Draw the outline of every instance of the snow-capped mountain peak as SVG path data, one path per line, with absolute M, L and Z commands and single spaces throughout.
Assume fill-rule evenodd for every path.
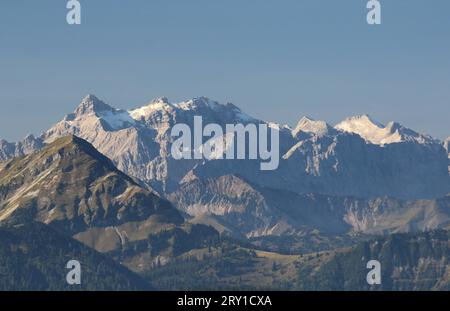
M 153 125 L 161 123 L 162 121 L 176 118 L 178 121 L 183 120 L 189 123 L 189 121 L 194 116 L 202 116 L 205 118 L 205 122 L 214 120 L 219 123 L 222 121 L 231 122 L 242 122 L 247 123 L 254 122 L 258 122 L 258 120 L 244 113 L 236 106 L 230 103 L 223 104 L 205 97 L 200 97 L 194 98 L 177 103 L 171 103 L 164 97 L 152 101 L 148 105 L 128 111 L 130 115 L 134 120 L 139 121 L 143 120 Z
M 92 95 L 87 95 L 82 101 L 75 111 L 74 114 L 66 116 L 65 121 L 88 120 L 98 120 L 109 130 L 118 130 L 129 127 L 135 124 L 134 120 L 127 111 L 119 109 L 115 109 L 97 98 L 96 96 Z
M 233 104 L 220 104 L 204 98 L 188 100 L 178 104 L 160 98 L 143 107 L 128 111 L 111 108 L 93 96 L 87 96 L 76 111 L 52 127 L 41 136 L 34 139 L 30 137 L 19 143 L 0 142 L 0 160 L 27 154 L 62 136 L 75 135 L 88 141 L 102 153 L 112 159 L 119 169 L 163 193 L 170 193 L 189 177 L 196 176 L 217 176 L 221 174 L 237 173 L 249 180 L 268 187 L 282 188 L 299 193 L 318 192 L 336 195 L 374 196 L 385 195 L 407 198 L 422 198 L 435 197 L 447 194 L 449 189 L 448 158 L 442 147 L 442 142 L 428 144 L 429 138 L 393 122 L 384 126 L 365 115 L 347 119 L 337 126 L 338 130 L 321 121 L 317 121 L 310 118 L 302 118 L 295 130 L 278 124 L 255 119 L 245 114 Z M 175 161 L 171 156 L 171 146 L 173 140 L 169 132 L 174 125 L 182 123 L 192 126 L 195 116 L 202 116 L 204 124 L 215 123 L 221 126 L 239 123 L 267 123 L 271 128 L 280 130 L 280 154 L 284 155 L 277 170 L 268 175 L 260 173 L 256 161 Z M 401 141 L 410 143 L 393 144 L 386 148 L 382 144 Z M 392 175 L 392 166 L 402 168 Z M 293 132 L 301 133 L 302 137 L 292 137 Z M 222 154 L 224 150 L 216 149 L 214 155 Z M 367 143 L 369 139 L 380 146 Z M 348 131 L 358 134 L 347 135 Z
M 206 97 L 197 97 L 199 98 L 194 98 L 190 100 L 185 101 L 175 105 L 178 108 L 184 110 L 195 110 L 199 108 L 209 108 L 213 110 L 215 110 L 219 108 L 219 103 L 215 101 L 213 101 Z
M 96 96 L 92 95 L 87 95 L 81 102 L 77 108 L 74 113 L 77 115 L 80 115 L 94 113 L 100 113 L 108 111 L 112 111 L 115 109 L 110 106 L 97 98 Z
M 383 145 L 388 144 L 404 142 L 409 142 L 426 143 L 435 142 L 432 138 L 426 135 L 420 134 L 410 129 L 403 126 L 397 122 L 389 122 L 386 126 L 374 120 L 369 115 L 358 115 L 346 119 L 335 126 L 335 128 L 341 131 L 357 134 L 369 142 L 373 144 Z
M 299 134 L 303 132 L 304 133 L 313 134 L 319 136 L 323 136 L 336 131 L 332 127 L 324 121 L 319 120 L 315 120 L 311 118 L 305 116 L 300 119 L 296 127 L 292 132 L 293 137 L 298 137 Z
M 256 119 L 242 112 L 241 109 L 231 103 L 221 104 L 206 97 L 199 97 L 176 104 L 174 106 L 179 109 L 179 110 L 202 115 L 208 114 L 210 113 L 219 117 L 224 117 L 234 121 L 245 122 L 257 122 Z
M 63 120 L 58 123 L 42 135 L 43 140 L 48 144 L 58 137 L 62 136 L 65 134 L 81 135 L 81 133 L 90 133 L 90 135 L 95 135 L 102 131 L 110 132 L 113 131 L 117 131 L 137 125 L 135 120 L 131 117 L 127 111 L 114 108 L 100 100 L 95 95 L 88 95 L 83 99 L 74 112 L 65 116 Z
M 132 119 L 139 121 L 143 119 L 145 120 L 149 118 L 153 113 L 160 111 L 172 112 L 175 109 L 174 105 L 169 102 L 169 100 L 165 97 L 160 97 L 153 100 L 148 104 L 144 106 L 134 109 L 127 111 Z
M 365 133 L 369 134 L 380 129 L 384 129 L 384 125 L 379 122 L 374 120 L 368 115 L 364 114 L 365 115 L 358 115 L 347 118 L 343 121 L 336 125 L 335 128 L 343 131 L 360 134 Z

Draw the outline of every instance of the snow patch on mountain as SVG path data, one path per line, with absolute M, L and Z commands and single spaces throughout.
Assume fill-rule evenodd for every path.
M 80 122 L 85 123 L 88 121 L 93 124 L 99 122 L 106 127 L 107 130 L 115 131 L 131 127 L 136 125 L 134 120 L 127 111 L 114 108 L 106 104 L 93 95 L 87 95 L 82 101 L 75 111 L 73 113 L 66 116 L 63 121 L 67 123 L 66 126 L 77 126 Z
M 221 104 L 206 97 L 193 98 L 179 103 L 170 103 L 168 99 L 163 97 L 154 100 L 145 106 L 128 111 L 130 117 L 137 121 L 145 120 L 151 123 L 164 123 L 164 121 L 173 120 L 175 116 L 183 116 L 185 117 L 197 115 L 205 117 L 215 115 L 220 118 L 223 117 L 228 117 L 236 121 L 240 121 L 246 123 L 257 122 L 258 120 L 246 114 L 233 104 L 229 103 L 225 105 Z
M 165 97 L 155 99 L 148 104 L 139 108 L 129 110 L 129 113 L 130 117 L 137 121 L 139 121 L 143 119 L 146 119 L 155 112 L 158 111 L 163 111 L 170 112 L 174 110 L 174 106 L 173 105 L 169 103 L 168 99 Z
M 99 114 L 98 117 L 103 120 L 114 130 L 118 130 L 130 127 L 134 125 L 135 125 L 135 120 L 130 116 L 128 112 L 121 110 L 116 110 L 114 111 L 110 111 L 103 113 Z

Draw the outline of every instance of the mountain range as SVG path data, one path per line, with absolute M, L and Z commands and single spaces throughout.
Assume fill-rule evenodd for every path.
M 208 273 L 197 275 L 202 281 L 215 275 L 211 288 L 254 288 L 260 281 L 258 276 L 242 282 L 231 276 L 227 285 L 221 281 L 220 273 L 227 265 L 228 274 L 247 269 L 254 271 L 273 265 L 266 288 L 303 287 L 296 276 L 313 277 L 304 270 L 310 266 L 301 255 L 308 253 L 321 257 L 324 252 L 340 254 L 350 247 L 378 238 L 409 232 L 414 238 L 436 229 L 450 230 L 450 166 L 449 139 L 442 142 L 393 122 L 384 125 L 365 115 L 350 117 L 334 126 L 303 116 L 295 128 L 251 117 L 232 104 L 223 105 L 206 98 L 197 98 L 179 103 L 171 103 L 165 98 L 159 98 L 142 107 L 126 111 L 112 107 L 90 94 L 70 113 L 38 137 L 30 135 L 18 144 L 0 140 L 0 230 L 0 236 L 8 236 L 10 230 L 21 236 L 26 233 L 12 229 L 41 224 L 65 238 L 91 250 L 99 262 L 109 258 L 126 267 L 131 288 L 168 288 L 195 289 L 204 286 L 192 278 L 189 285 L 175 272 L 181 268 L 212 265 Z M 192 126 L 194 116 L 203 116 L 203 124 L 266 124 L 280 133 L 280 165 L 276 171 L 260 171 L 259 160 L 175 160 L 170 152 L 173 141 L 170 132 L 175 124 L 184 123 Z M 424 288 L 414 283 L 407 286 L 393 286 L 387 289 Z M 330 264 L 341 257 L 324 255 Z M 279 272 L 284 269 L 291 271 L 287 280 Z M 316 269 L 327 267 L 313 259 Z M 17 288 L 18 283 L 9 279 L 10 288 Z M 37 231 L 47 235 L 46 230 L 38 226 Z M 99 283 L 98 289 L 106 288 Z
M 314 193 L 356 196 L 366 198 L 376 197 L 385 195 L 405 199 L 435 198 L 449 193 L 448 154 L 448 142 L 440 142 L 426 135 L 417 133 L 394 122 L 384 126 L 367 116 L 350 117 L 333 128 L 325 122 L 303 117 L 295 128 L 259 120 L 244 113 L 237 107 L 231 104 L 222 105 L 206 98 L 198 98 L 175 104 L 171 103 L 165 98 L 159 98 L 142 107 L 128 111 L 113 108 L 91 95 L 83 99 L 77 109 L 37 138 L 30 135 L 17 144 L 0 141 L 0 160 L 23 155 L 38 149 L 60 137 L 68 135 L 76 135 L 88 141 L 98 150 L 113 161 L 118 168 L 163 195 L 176 191 L 184 181 L 194 178 L 204 178 L 238 174 L 248 180 L 267 187 L 288 190 L 298 193 Z M 260 172 L 257 161 L 174 160 L 169 151 L 174 140 L 170 135 L 171 128 L 178 123 L 193 125 L 193 118 L 197 115 L 202 116 L 204 124 L 215 123 L 220 125 L 242 123 L 265 123 L 278 130 L 280 135 L 280 167 L 272 172 Z

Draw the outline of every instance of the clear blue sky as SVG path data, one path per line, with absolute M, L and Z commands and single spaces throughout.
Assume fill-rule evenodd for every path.
M 92 93 L 119 109 L 143 105 L 154 97 L 165 96 L 174 101 L 203 95 L 223 102 L 232 101 L 246 112 L 259 118 L 295 125 L 302 115 L 325 120 L 333 124 L 350 115 L 366 113 L 382 122 L 396 120 L 409 127 L 441 139 L 450 136 L 450 0 L 382 0 L 382 25 L 374 27 L 366 24 L 366 0 L 333 1 L 329 0 L 189 0 L 82 0 L 82 26 L 66 25 L 66 0 L 0 0 L 0 137 L 15 141 L 29 133 L 38 134 L 73 110 L 85 94 Z

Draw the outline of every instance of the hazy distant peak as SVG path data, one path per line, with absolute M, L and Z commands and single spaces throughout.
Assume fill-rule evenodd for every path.
M 6 144 L 4 145 L 9 144 L 11 143 L 9 142 L 5 139 L 0 137 L 0 145 Z
M 24 145 L 28 145 L 27 146 L 31 144 L 34 144 L 41 139 L 37 138 L 32 134 L 28 134 L 20 143 Z
M 24 139 L 27 140 L 34 140 L 35 138 L 35 136 L 31 133 L 30 133 L 26 135 Z
M 169 104 L 169 100 L 168 98 L 163 96 L 164 97 L 158 97 L 151 101 L 153 102 L 150 103 L 157 104 L 155 103 L 160 103 Z
M 184 110 L 194 110 L 200 108 L 209 108 L 213 110 L 217 110 L 221 106 L 218 102 L 210 100 L 209 98 L 205 97 L 197 97 L 199 98 L 194 98 L 180 103 L 175 105 L 178 108 Z

